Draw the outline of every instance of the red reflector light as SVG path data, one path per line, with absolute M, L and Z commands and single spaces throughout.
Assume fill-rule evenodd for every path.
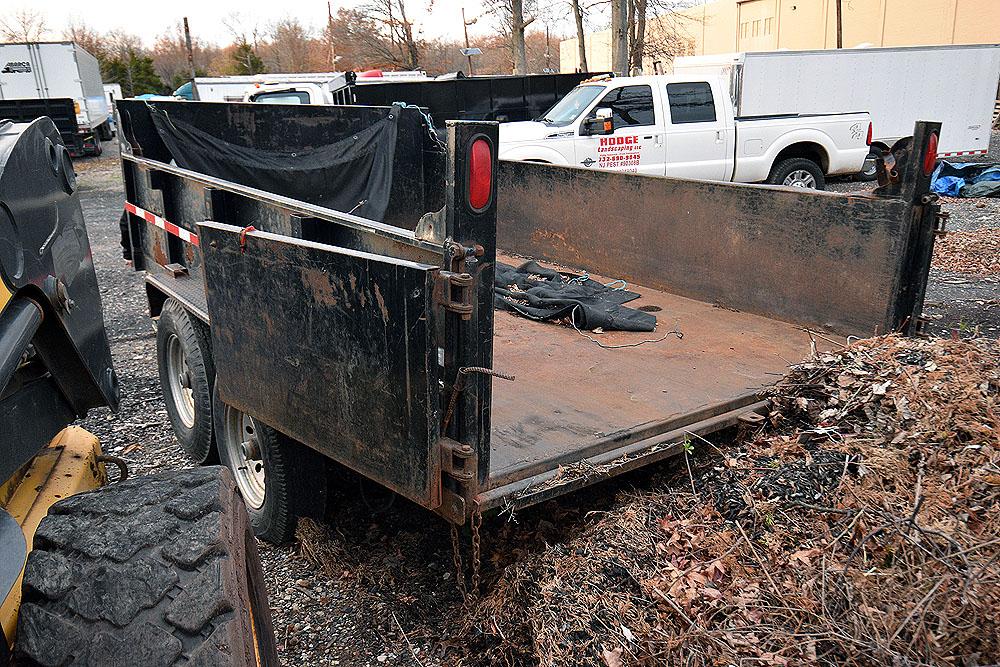
M 923 171 L 925 175 L 930 175 L 933 171 L 935 167 L 937 159 L 938 139 L 938 135 L 936 132 L 931 134 L 927 144 L 927 151 L 924 158 L 923 165 Z
M 868 127 L 867 134 L 866 144 L 870 146 L 872 142 L 873 136 L 873 124 L 870 122 Z
M 492 177 L 492 157 L 490 144 L 486 139 L 480 138 L 473 142 L 469 152 L 468 199 L 471 208 L 478 212 L 486 208 L 489 204 L 491 199 Z

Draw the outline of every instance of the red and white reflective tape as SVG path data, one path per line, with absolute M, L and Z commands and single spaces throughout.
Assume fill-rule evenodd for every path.
M 178 226 L 155 214 L 138 207 L 128 202 L 125 202 L 125 210 L 144 219 L 146 222 L 166 231 L 166 232 L 194 245 L 199 246 L 199 238 L 196 234 Z
M 953 157 L 971 155 L 985 155 L 989 152 L 986 150 L 976 150 L 972 151 L 963 151 L 943 153 L 939 153 L 937 157 Z

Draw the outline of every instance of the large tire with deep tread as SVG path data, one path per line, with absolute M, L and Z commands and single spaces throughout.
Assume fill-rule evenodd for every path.
M 276 647 L 260 564 L 243 503 L 228 470 L 217 466 L 139 477 L 65 499 L 55 504 L 37 530 L 25 570 L 15 649 L 19 664 L 53 667 L 62 665 L 225 666 L 278 665 Z
M 212 396 L 215 374 L 208 327 L 198 319 L 190 314 L 175 299 L 169 298 L 163 304 L 157 328 L 157 358 L 159 377 L 168 416 L 174 433 L 188 457 L 196 464 L 214 463 L 218 461 L 213 435 Z M 171 387 L 167 358 L 170 337 L 176 337 L 183 351 L 189 372 L 189 381 L 194 403 L 193 424 L 186 424 L 179 411 Z
M 322 455 L 255 419 L 255 432 L 264 472 L 264 500 L 258 505 L 248 501 L 246 506 L 254 534 L 261 539 L 274 544 L 282 544 L 292 540 L 299 516 L 322 517 L 326 508 L 327 486 L 326 462 Z M 234 471 L 248 462 L 236 458 L 224 443 L 227 411 L 235 409 L 225 405 L 215 390 L 214 395 L 214 410 L 220 462 Z
M 815 189 L 820 190 L 825 190 L 825 177 L 822 168 L 815 162 L 807 158 L 788 158 L 778 162 L 773 166 L 767 181 L 768 184 L 782 185 L 786 177 L 793 172 L 801 170 L 809 173 L 815 181 Z

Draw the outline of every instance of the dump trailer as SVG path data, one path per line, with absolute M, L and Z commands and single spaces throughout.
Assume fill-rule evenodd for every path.
M 683 452 L 685 442 L 742 423 L 758 424 L 767 410 L 766 388 L 814 349 L 838 345 L 851 336 L 918 331 L 939 208 L 928 187 L 938 124 L 918 122 L 913 135 L 884 157 L 883 184 L 871 194 L 840 194 L 791 188 L 650 177 L 496 160 L 497 124 L 451 121 L 446 145 L 436 144 L 419 110 L 397 106 L 383 108 L 155 103 L 120 101 L 129 250 L 145 278 L 150 314 L 158 323 L 162 386 L 174 430 L 190 455 L 200 462 L 218 457 L 232 467 L 259 534 L 272 541 L 289 538 L 296 513 L 316 512 L 324 501 L 323 461 L 335 461 L 460 525 L 488 510 L 515 510 Z M 658 318 L 653 333 L 594 331 L 571 316 L 563 323 L 538 321 L 494 308 L 496 263 L 517 264 L 526 258 L 602 282 L 625 281 L 638 298 L 631 305 Z M 324 190 L 336 170 L 315 162 L 319 150 L 333 145 L 353 157 L 341 166 L 356 178 Z M 349 152 L 362 142 L 388 161 L 411 160 L 403 177 L 386 182 L 395 169 Z M 352 200 L 378 201 L 369 220 L 351 212 Z M 301 158 L 318 172 L 293 170 Z M 384 141 L 361 134 L 376 125 Z M 336 195 L 350 185 L 359 187 L 347 199 Z M 292 169 L 292 180 L 274 176 Z
M 102 151 L 101 140 L 111 140 L 112 107 L 105 96 L 98 59 L 74 42 L 0 43 L 0 118 L 21 122 L 29 122 L 39 117 L 46 116 L 54 120 L 72 155 L 100 155 Z
M 72 164 L 55 123 L 45 116 L 23 125 L 0 120 L 0 628 L 0 664 L 37 665 L 160 665 L 207 664 L 241 666 L 278 664 L 265 587 L 245 507 L 229 471 L 221 466 L 175 471 L 129 479 L 124 460 L 104 454 L 96 437 L 71 423 L 96 407 L 118 408 L 119 390 L 103 320 L 101 299 Z M 118 470 L 116 482 L 109 484 L 108 463 Z

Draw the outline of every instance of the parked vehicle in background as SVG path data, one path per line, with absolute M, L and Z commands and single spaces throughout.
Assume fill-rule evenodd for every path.
M 48 116 L 54 121 L 72 155 L 99 155 L 102 151 L 100 141 L 111 139 L 111 106 L 105 96 L 99 64 L 96 58 L 74 42 L 0 43 L 0 118 L 27 123 L 39 117 Z
M 198 77 L 174 91 L 173 96 L 188 100 L 236 102 L 253 101 L 248 99 L 252 95 L 263 92 L 288 89 L 308 92 L 305 96 L 297 96 L 295 103 L 328 104 L 346 104 L 350 102 L 338 97 L 334 94 L 356 83 L 394 81 L 427 81 L 431 80 L 424 71 L 403 71 L 387 72 L 380 70 L 371 70 L 363 73 L 347 72 L 294 73 L 288 75 L 283 73 L 217 77 Z
M 916 120 L 935 120 L 943 124 L 939 157 L 986 154 L 989 146 L 991 121 L 1000 79 L 1000 45 L 949 45 L 804 51 L 778 51 L 678 57 L 674 63 L 674 74 L 688 76 L 722 75 L 728 79 L 730 97 L 738 115 L 757 115 L 803 113 L 827 113 L 860 108 L 871 113 L 873 126 L 872 155 L 866 162 L 861 176 L 870 180 L 875 176 L 874 151 L 887 149 L 898 139 L 909 134 Z
M 421 80 L 406 80 L 396 76 L 403 73 L 383 73 L 376 70 L 356 75 L 348 73 L 326 81 L 269 83 L 247 92 L 246 101 L 262 103 L 349 104 L 372 106 L 389 106 L 397 102 L 403 102 L 426 109 L 439 133 L 443 133 L 446 122 L 450 120 L 486 120 L 502 122 L 523 121 L 536 118 L 583 80 L 594 75 L 590 73 L 466 77 L 459 72 Z
M 826 175 L 857 173 L 869 152 L 870 118 L 866 112 L 753 116 L 736 115 L 723 77 L 641 76 L 637 77 L 604 77 L 581 84 L 535 121 L 505 124 L 500 129 L 500 158 L 653 175 L 740 182 L 759 182 L 823 190 Z
M 115 101 L 124 98 L 120 84 L 104 84 L 104 88 L 105 96 L 108 102 L 111 111 L 108 122 L 111 136 L 116 133 L 116 123 L 114 111 L 114 105 Z

